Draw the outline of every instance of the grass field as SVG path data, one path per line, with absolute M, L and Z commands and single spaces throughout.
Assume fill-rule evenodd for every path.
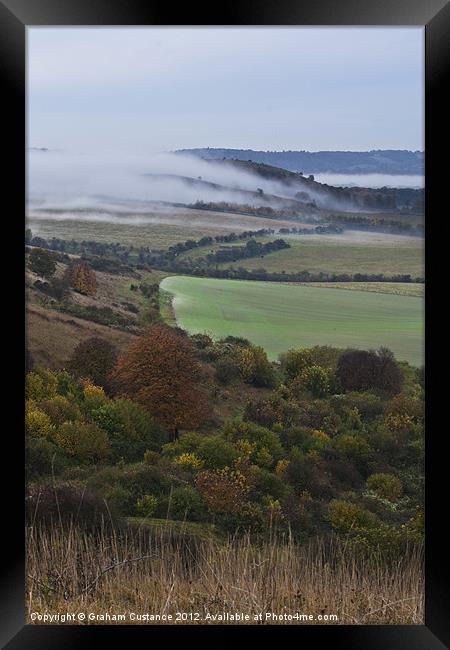
M 53 521 L 51 526 L 33 525 L 26 530 L 27 578 L 26 587 L 27 623 L 43 624 L 30 616 L 34 612 L 88 612 L 94 618 L 87 618 L 82 624 L 105 624 L 105 614 L 130 613 L 171 614 L 168 624 L 177 625 L 177 612 L 195 612 L 199 618 L 178 619 L 181 624 L 211 624 L 222 622 L 207 615 L 241 612 L 249 614 L 250 619 L 236 624 L 261 624 L 256 617 L 263 612 L 262 623 L 309 624 L 423 624 L 423 551 L 419 549 L 403 555 L 393 567 L 382 562 L 377 555 L 361 558 L 347 550 L 346 542 L 334 538 L 327 544 L 317 538 L 304 545 L 296 544 L 290 536 L 281 540 L 276 537 L 258 546 L 249 537 L 235 536 L 218 541 L 205 530 L 200 537 L 191 525 L 142 526 L 138 535 L 135 526 L 124 531 L 107 532 L 104 528 L 97 532 L 90 533 L 73 525 L 64 527 Z M 295 621 L 265 620 L 265 612 L 309 614 L 313 619 Z M 158 623 L 154 619 L 123 619 L 122 624 Z M 80 624 L 76 615 L 74 622 L 65 620 L 69 625 Z
M 424 297 L 425 293 L 425 283 L 383 282 L 314 282 L 314 288 L 322 288 L 348 290 L 361 291 L 407 296 Z M 308 283 L 297 283 L 303 286 L 312 286 Z
M 306 270 L 312 273 L 324 272 L 333 273 L 382 273 L 389 275 L 408 273 L 414 277 L 424 276 L 424 246 L 423 239 L 400 235 L 391 235 L 373 232 L 347 231 L 339 235 L 301 235 L 295 236 L 277 235 L 283 238 L 290 244 L 290 248 L 274 252 L 262 257 L 244 259 L 231 263 L 222 263 L 219 268 L 227 268 L 231 266 L 252 269 L 263 268 L 270 272 L 284 272 L 289 273 Z M 182 257 L 199 258 L 224 246 L 246 245 L 239 242 L 231 244 L 222 244 L 195 249 L 181 255 Z M 257 240 L 263 244 L 277 237 L 262 237 Z
M 198 239 L 202 237 L 264 228 L 293 227 L 293 222 L 275 220 L 235 214 L 183 208 L 163 209 L 143 215 L 123 215 L 119 217 L 112 215 L 91 215 L 81 212 L 75 216 L 59 213 L 44 218 L 31 215 L 27 217 L 27 227 L 31 228 L 33 234 L 46 238 L 54 237 L 71 240 L 91 240 L 108 243 L 119 242 L 126 245 L 147 246 L 156 249 L 161 249 L 188 239 Z
M 338 347 L 353 347 L 365 349 L 387 346 L 396 354 L 397 358 L 418 365 L 423 364 L 423 300 L 418 297 L 372 293 L 364 291 L 347 291 L 307 286 L 274 283 L 173 276 L 162 281 L 161 287 L 174 295 L 173 305 L 179 325 L 191 333 L 206 331 L 218 338 L 228 335 L 243 336 L 264 347 L 271 359 L 276 359 L 278 354 L 290 348 L 326 344 Z
M 234 262 L 234 266 L 249 269 L 263 268 L 270 272 L 283 272 L 290 273 L 305 270 L 314 273 L 323 272 L 334 273 L 383 273 L 384 275 L 409 274 L 415 277 L 424 275 L 424 253 L 423 240 L 410 237 L 387 239 L 371 238 L 372 233 L 360 233 L 366 235 L 365 239 L 347 237 L 343 235 L 334 238 L 325 236 L 307 236 L 286 238 L 292 247 L 271 253 L 262 258 L 250 258 Z M 231 264 L 221 264 L 224 269 Z

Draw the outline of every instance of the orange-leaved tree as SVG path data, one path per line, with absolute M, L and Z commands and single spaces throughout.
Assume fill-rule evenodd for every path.
M 97 281 L 95 273 L 90 267 L 88 263 L 82 260 L 78 260 L 71 263 L 66 270 L 64 278 L 74 290 L 82 294 L 89 295 L 95 295 L 97 288 Z
M 157 324 L 150 328 L 144 335 L 134 342 L 126 352 L 120 357 L 112 375 L 117 392 L 136 401 L 146 408 L 154 418 L 169 430 L 174 438 L 178 438 L 178 430 L 195 427 L 201 424 L 208 414 L 208 400 L 201 384 L 201 367 L 196 357 L 195 349 L 187 338 L 166 326 Z

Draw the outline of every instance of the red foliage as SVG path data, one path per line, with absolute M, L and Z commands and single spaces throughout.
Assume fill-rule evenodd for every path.
M 119 360 L 113 374 L 113 380 L 118 392 L 138 402 L 151 413 L 155 419 L 177 436 L 178 430 L 199 426 L 208 415 L 208 401 L 201 385 L 201 368 L 196 358 L 196 352 L 189 340 L 172 329 L 162 325 L 155 325 L 143 336 L 138 339 Z

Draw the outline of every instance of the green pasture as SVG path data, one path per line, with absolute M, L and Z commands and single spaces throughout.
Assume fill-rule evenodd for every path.
M 289 348 L 323 345 L 369 349 L 384 346 L 391 348 L 399 360 L 405 360 L 415 365 L 423 364 L 424 302 L 420 297 L 351 290 L 337 290 L 329 288 L 290 284 L 173 276 L 163 279 L 161 288 L 173 295 L 173 307 L 178 324 L 191 333 L 206 332 L 216 338 L 232 335 L 245 337 L 264 348 L 272 360 Z

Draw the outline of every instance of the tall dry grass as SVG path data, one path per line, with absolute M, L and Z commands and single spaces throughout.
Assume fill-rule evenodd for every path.
M 317 540 L 305 546 L 297 545 L 291 537 L 283 541 L 278 539 L 256 545 L 247 537 L 231 537 L 225 541 L 195 539 L 187 535 L 165 530 L 157 533 L 147 528 L 138 530 L 115 530 L 105 526 L 95 532 L 87 532 L 74 525 L 64 527 L 58 523 L 50 525 L 37 525 L 27 529 L 27 600 L 28 616 L 33 612 L 63 613 L 84 611 L 99 614 L 135 613 L 172 614 L 179 612 L 198 612 L 203 619 L 205 613 L 242 612 L 252 615 L 266 612 L 323 615 L 336 614 L 338 624 L 423 624 L 423 580 L 422 551 L 413 549 L 389 565 L 377 556 L 358 558 L 343 541 L 334 539 L 327 543 Z M 315 619 L 312 623 L 327 623 Z

